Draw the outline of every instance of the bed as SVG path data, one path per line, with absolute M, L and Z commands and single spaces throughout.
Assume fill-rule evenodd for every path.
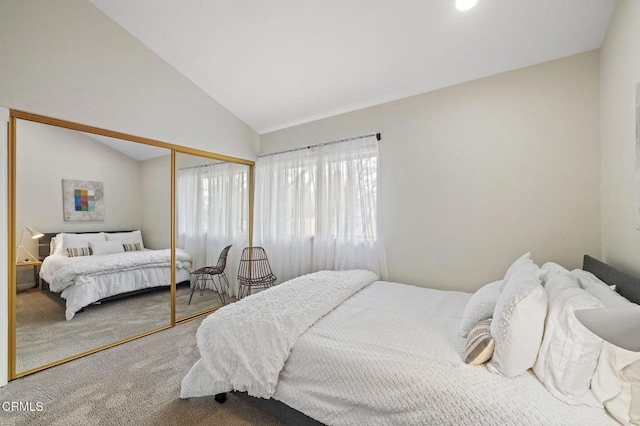
M 141 231 L 126 231 L 124 232 L 68 233 L 46 234 L 45 238 L 50 241 L 48 255 L 44 258 L 40 273 L 44 289 L 57 293 L 66 301 L 65 318 L 70 320 L 85 307 L 94 303 L 159 287 L 171 286 L 171 249 L 153 250 L 144 248 Z M 183 250 L 176 248 L 176 282 L 190 281 L 189 270 L 191 266 L 191 256 Z
M 181 398 L 215 395 L 217 402 L 223 402 L 230 391 L 291 424 L 560 424 L 602 425 L 615 423 L 610 412 L 597 402 L 568 403 L 559 399 L 541 379 L 540 371 L 531 369 L 511 378 L 489 372 L 491 367 L 466 365 L 463 361 L 466 340 L 460 334 L 460 327 L 473 294 L 428 289 L 380 281 L 363 271 L 346 271 L 353 276 L 324 272 L 301 277 L 221 309 L 204 320 L 197 333 L 201 358 L 182 381 Z M 585 255 L 583 277 L 591 280 L 590 272 L 616 287 L 616 292 L 607 287 L 606 291 L 627 296 L 632 303 L 640 301 L 640 281 Z M 553 282 L 565 285 L 568 278 L 554 270 Z M 605 368 L 598 365 L 592 368 L 594 377 Z M 542 321 L 545 328 L 550 322 L 545 309 Z M 545 278 L 550 289 L 552 272 L 547 271 Z M 612 350 L 599 341 L 598 351 Z M 553 312 L 550 298 L 548 316 Z M 540 337 L 542 348 L 547 340 Z

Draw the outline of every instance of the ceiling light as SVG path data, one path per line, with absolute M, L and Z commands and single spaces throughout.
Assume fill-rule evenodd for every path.
M 475 6 L 477 2 L 477 0 L 456 0 L 456 5 L 457 9 L 461 11 L 465 11 L 469 10 Z

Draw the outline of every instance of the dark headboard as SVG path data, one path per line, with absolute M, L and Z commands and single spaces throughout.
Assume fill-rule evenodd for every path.
M 610 285 L 616 285 L 616 291 L 621 295 L 632 302 L 640 304 L 640 279 L 618 270 L 607 264 L 585 254 L 583 262 L 583 269 L 592 273 L 604 282 Z
M 50 254 L 50 245 L 51 239 L 57 235 L 57 233 L 45 233 L 43 237 L 38 240 L 38 251 L 39 251 L 38 255 L 40 260 L 42 260 Z

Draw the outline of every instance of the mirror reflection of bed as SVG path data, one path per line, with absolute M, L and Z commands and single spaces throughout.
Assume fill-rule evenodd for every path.
M 16 373 L 20 374 L 39 367 L 171 324 L 170 258 L 171 236 L 171 150 L 163 148 L 111 138 L 24 120 L 18 120 L 16 158 L 16 239 L 25 225 L 46 233 L 47 238 L 22 240 L 26 249 L 44 261 L 39 272 L 47 277 L 41 289 L 30 268 L 22 266 L 17 268 L 16 322 Z M 90 220 L 70 220 L 63 207 L 63 179 L 102 183 L 104 205 L 103 216 L 92 216 Z M 149 256 L 155 252 L 162 252 L 162 258 L 154 258 L 152 262 L 169 262 L 168 266 L 140 269 L 129 264 L 132 255 Z M 177 298 L 189 295 L 190 253 L 182 268 L 177 261 L 176 281 L 188 283 L 177 287 Z M 49 239 L 59 234 L 69 235 L 65 244 L 49 245 Z M 193 306 L 203 310 L 207 301 L 194 297 Z M 51 259 L 58 257 L 60 271 L 50 271 Z M 122 293 L 128 296 L 105 302 L 104 297 L 115 296 Z M 151 287 L 157 291 L 133 293 L 141 287 Z M 70 256 L 66 248 L 75 248 L 75 252 L 86 256 Z M 101 235 L 97 241 L 89 241 L 88 235 Z M 98 234 L 104 231 L 115 231 L 128 230 L 122 233 Z M 113 270 L 108 273 L 102 269 L 107 262 Z M 55 256 L 48 256 L 51 247 L 58 251 Z M 96 282 L 100 288 L 87 291 Z M 71 260 L 72 268 L 61 262 Z M 114 257 L 119 261 L 105 262 Z
M 217 291 L 222 290 L 222 298 L 228 303 L 236 301 L 238 293 L 237 270 L 241 252 L 249 243 L 249 166 L 181 153 L 176 153 L 176 223 L 177 245 L 192 255 L 192 271 L 207 267 L 215 267 L 225 247 L 231 246 L 226 257 L 225 280 L 218 273 L 214 276 L 202 277 L 203 291 L 196 289 L 192 297 L 184 292 L 177 292 L 176 301 L 176 319 L 187 318 L 208 309 L 221 301 Z

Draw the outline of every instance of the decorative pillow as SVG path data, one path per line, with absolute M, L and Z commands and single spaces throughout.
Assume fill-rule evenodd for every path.
M 564 273 L 550 277 L 546 287 L 549 295 L 549 305 L 543 338 L 533 370 L 552 395 L 570 405 L 587 405 L 595 407 L 602 407 L 590 390 L 591 379 L 595 371 L 604 341 L 583 326 L 574 315 L 576 310 L 604 307 L 600 300 L 579 287 L 577 281 Z
M 468 334 L 468 337 L 466 342 L 464 362 L 471 365 L 480 365 L 488 361 L 492 356 L 494 351 L 495 343 L 490 331 L 492 319 L 485 319 L 474 325 Z
M 531 252 L 527 252 L 522 256 L 512 263 L 512 264 L 505 273 L 504 280 L 505 283 L 512 277 L 515 272 L 524 267 L 538 267 L 531 258 Z
M 66 249 L 68 258 L 69 257 L 87 256 L 91 255 L 91 251 L 90 247 L 80 247 L 76 248 L 68 248 Z
M 142 249 L 144 246 L 140 230 L 130 232 L 114 233 L 106 233 L 105 235 L 107 241 L 120 241 L 124 243 L 139 243 Z
M 137 251 L 142 250 L 141 244 L 139 243 L 123 243 L 124 252 L 125 251 Z
M 90 241 L 90 245 L 93 255 L 100 255 L 118 253 L 123 253 L 124 251 L 123 243 L 120 241 Z
M 485 285 L 475 292 L 467 304 L 464 311 L 462 319 L 461 332 L 462 337 L 467 337 L 469 332 L 478 322 L 492 317 L 496 303 L 504 287 L 504 281 L 500 280 Z
M 504 289 L 497 302 L 491 326 L 491 333 L 495 340 L 495 348 L 493 356 L 488 365 L 489 371 L 509 377 L 514 377 L 522 374 L 534 365 L 542 339 L 547 308 L 547 293 L 540 283 L 538 268 L 534 266 L 521 268 L 515 272 L 507 282 Z

